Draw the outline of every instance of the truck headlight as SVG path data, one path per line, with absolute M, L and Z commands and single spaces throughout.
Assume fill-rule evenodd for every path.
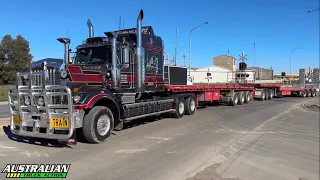
M 28 96 L 24 96 L 24 101 L 25 105 L 30 105 L 31 104 L 30 97 Z
M 30 75 L 26 74 L 24 76 L 23 74 L 23 79 L 26 80 L 28 80 L 29 76 Z
M 38 100 L 38 105 L 40 106 L 44 106 L 44 101 L 43 97 L 40 97 Z
M 76 94 L 73 98 L 73 99 L 75 103 L 79 103 L 81 99 L 81 96 L 77 95 Z
M 68 74 L 66 70 L 64 70 L 64 69 L 60 71 L 60 75 L 62 79 L 63 79 L 67 78 Z

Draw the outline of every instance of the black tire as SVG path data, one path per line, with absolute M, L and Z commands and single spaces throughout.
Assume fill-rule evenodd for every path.
M 235 92 L 230 102 L 229 103 L 230 106 L 236 106 L 238 104 L 239 98 L 238 94 L 239 93 Z
M 84 138 L 89 142 L 92 143 L 100 143 L 105 141 L 110 135 L 114 125 L 114 119 L 112 111 L 107 107 L 101 106 L 95 106 L 90 110 L 88 114 L 85 115 L 83 122 L 83 128 L 82 126 Z M 106 128 L 105 132 L 101 132 L 99 133 L 97 125 L 98 123 L 99 117 L 100 119 L 103 115 L 107 115 L 105 117 L 105 123 L 109 124 Z
M 269 89 L 265 89 L 265 100 L 269 100 L 269 95 L 270 97 L 269 90 Z
M 317 93 L 315 89 L 313 92 L 312 90 L 313 97 L 317 96 Z
M 272 99 L 273 99 L 274 95 L 274 92 L 271 88 L 270 90 L 270 94 L 269 98 Z
M 196 97 L 194 96 L 190 96 L 190 97 L 186 99 L 185 104 L 185 114 L 188 115 L 192 115 L 196 112 L 197 108 Z
M 251 91 L 247 91 L 243 94 L 245 95 L 245 99 L 244 103 L 249 103 L 251 101 L 250 92 Z
M 306 92 L 308 92 L 308 97 L 312 97 L 312 91 L 311 90 Z
M 261 93 L 261 97 L 260 100 L 262 101 L 266 99 L 266 93 L 264 89 Z
M 185 102 L 184 97 L 183 99 L 182 97 L 178 99 L 176 105 L 175 103 L 176 108 L 175 106 L 176 111 L 171 115 L 175 118 L 178 118 L 179 119 L 183 117 L 185 113 Z
M 273 98 L 270 96 L 272 96 L 271 89 L 269 89 L 267 90 L 268 94 L 267 92 L 267 97 L 265 97 L 269 100 Z
M 307 95 L 307 93 L 305 89 L 303 92 L 302 90 L 302 96 L 304 99 Z
M 238 98 L 238 104 L 240 105 L 244 104 L 245 98 L 244 93 L 245 92 L 241 91 L 239 93 L 238 91 L 238 96 L 239 100 Z

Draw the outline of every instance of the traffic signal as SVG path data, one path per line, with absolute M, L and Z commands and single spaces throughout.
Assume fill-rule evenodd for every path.
M 285 76 L 287 74 L 285 72 L 281 72 L 281 76 Z
M 239 65 L 239 70 L 246 70 L 247 66 L 248 65 L 244 62 L 240 62 Z

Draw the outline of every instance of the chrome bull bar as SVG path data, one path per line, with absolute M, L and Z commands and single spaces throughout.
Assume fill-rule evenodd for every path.
M 53 85 L 49 82 L 51 81 L 48 75 L 48 71 L 22 73 L 17 73 L 17 85 L 9 88 L 8 99 L 10 108 L 11 116 L 10 128 L 12 133 L 17 135 L 50 139 L 69 139 L 72 135 L 75 128 L 76 128 L 82 125 L 83 112 L 75 111 L 73 105 L 72 93 L 70 88 L 64 85 Z M 55 126 L 54 121 L 58 118 L 59 120 L 64 119 L 64 127 L 59 127 Z M 44 103 L 42 106 L 37 103 L 41 97 Z M 24 102 L 26 101 L 25 95 L 29 97 L 29 103 Z M 16 97 L 17 103 L 14 102 L 14 97 Z M 77 123 L 75 126 L 75 118 Z

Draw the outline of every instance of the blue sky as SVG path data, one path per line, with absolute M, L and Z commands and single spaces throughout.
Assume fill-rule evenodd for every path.
M 253 66 L 253 43 L 256 43 L 256 66 L 267 68 L 273 67 L 276 72 L 284 71 L 289 72 L 290 52 L 294 47 L 303 47 L 303 49 L 295 50 L 292 55 L 292 72 L 298 72 L 298 68 L 305 68 L 309 66 L 319 67 L 319 11 L 307 14 L 307 10 L 319 8 L 319 0 L 270 0 L 266 1 L 258 0 L 191 0 L 187 1 L 177 0 L 164 0 L 160 1 L 142 0 L 128 0 L 116 1 L 96 0 L 86 1 L 64 0 L 44 1 L 34 0 L 30 1 L 12 0 L 1 0 L 1 22 L 0 35 L 10 34 L 14 36 L 21 34 L 30 42 L 31 52 L 36 60 L 48 57 L 63 58 L 63 46 L 55 38 L 68 36 L 71 40 L 71 47 L 74 48 L 89 36 L 86 22 L 89 17 L 94 26 L 96 36 L 104 36 L 103 32 L 117 30 L 119 29 L 119 16 L 121 15 L 125 28 L 134 28 L 139 10 L 143 8 L 145 15 L 143 26 L 149 25 L 153 26 L 156 35 L 161 36 L 165 43 L 165 51 L 169 52 L 172 58 L 174 51 L 175 35 L 175 28 L 178 28 L 179 35 L 178 58 L 178 64 L 183 65 L 183 53 L 188 56 L 189 44 L 189 34 L 192 28 L 207 21 L 210 23 L 197 29 L 192 34 L 192 67 L 200 67 L 212 65 L 212 57 L 229 53 L 238 59 L 243 50 L 248 56 L 247 65 Z

